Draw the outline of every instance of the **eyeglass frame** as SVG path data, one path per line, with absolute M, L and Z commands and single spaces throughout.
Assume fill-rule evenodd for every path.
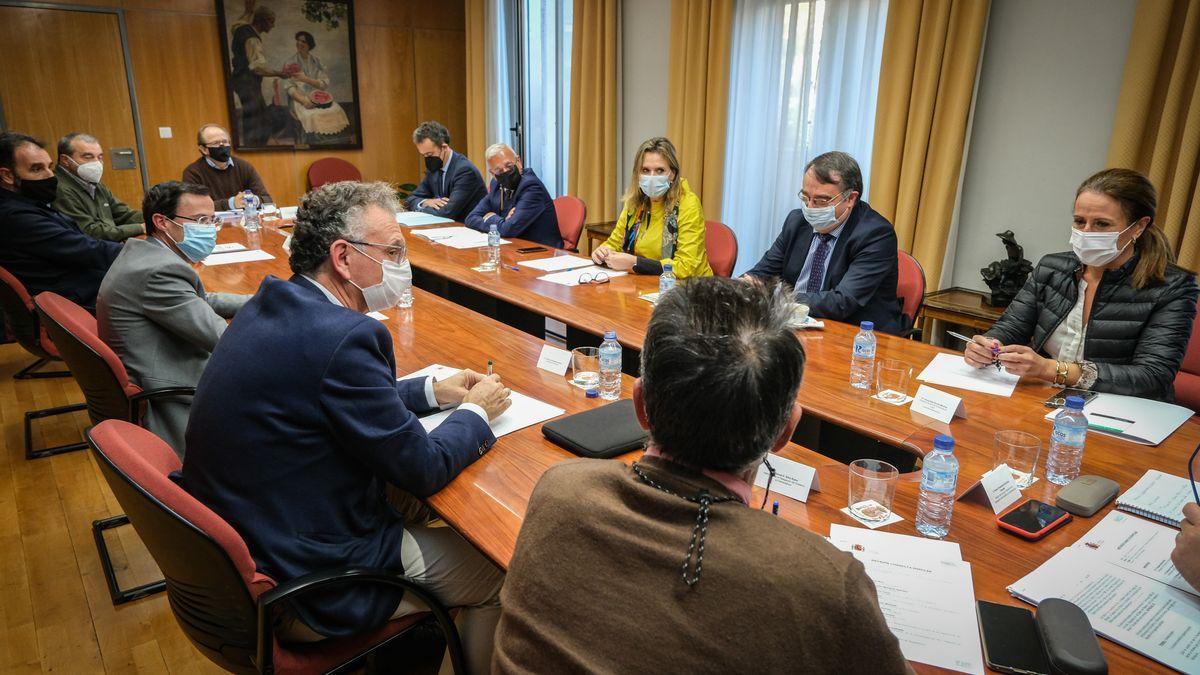
M 404 244 L 389 244 L 346 239 L 342 239 L 347 243 L 358 246 L 366 246 L 385 250 L 385 257 L 388 257 L 393 263 L 402 264 L 407 260 L 407 246 Z M 399 250 L 399 257 L 394 259 L 389 256 L 394 255 L 396 250 Z
M 199 225 L 205 227 L 213 227 L 219 229 L 222 222 L 221 218 L 217 216 L 190 216 L 175 213 L 169 216 L 163 215 L 174 224 L 182 227 L 183 224 L 176 221 L 177 218 L 183 218 L 189 221 L 189 224 Z M 206 221 L 199 220 L 202 218 L 211 219 Z
M 580 274 L 577 283 L 580 285 L 596 285 L 605 284 L 610 282 L 610 276 L 605 272 L 602 271 L 595 274 L 587 273 L 587 272 Z M 587 280 L 583 279 L 588 276 Z
M 824 202 L 820 204 L 814 204 L 810 203 L 809 199 L 805 197 L 802 190 L 796 193 L 802 204 L 811 208 L 824 208 L 833 204 L 834 200 L 842 199 L 838 202 L 838 206 L 848 198 L 850 192 L 854 192 L 853 189 L 848 188 L 831 197 L 825 198 Z

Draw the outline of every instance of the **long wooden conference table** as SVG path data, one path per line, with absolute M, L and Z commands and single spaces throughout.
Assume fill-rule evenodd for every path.
M 799 333 L 808 358 L 799 398 L 806 413 L 919 455 L 929 452 L 936 433 L 952 433 L 961 465 L 959 488 L 962 492 L 992 466 L 992 439 L 998 430 L 1019 429 L 1043 438 L 1043 458 L 1050 431 L 1042 401 L 1055 390 L 1042 384 L 1022 382 L 1010 398 L 954 389 L 966 405 L 967 417 L 945 425 L 908 409 L 883 403 L 848 385 L 850 350 L 856 327 L 826 320 L 824 329 Z M 535 367 L 544 340 L 419 288 L 412 309 L 388 309 L 386 322 L 394 337 L 398 376 L 435 364 L 483 370 L 488 360 L 511 388 L 573 413 L 603 405 L 559 376 Z M 552 254 L 545 251 L 521 256 L 515 249 L 532 244 L 518 240 L 502 247 L 502 267 L 495 273 L 474 272 L 479 253 L 437 245 L 406 231 L 413 268 L 595 335 L 614 328 L 627 348 L 640 350 L 653 306 L 638 294 L 657 290 L 656 279 L 628 275 L 602 285 L 568 287 L 537 280 L 541 273 L 515 263 Z M 453 527 L 499 566 L 507 569 L 532 489 L 546 468 L 575 456 L 544 438 L 538 424 L 501 437 L 493 449 L 427 502 Z M 1028 542 L 1000 531 L 989 506 L 959 500 L 948 539 L 960 544 L 964 560 L 971 564 L 976 599 L 1022 606 L 1005 588 L 1078 539 L 1113 508 L 1111 504 L 1090 518 L 1077 518 L 1039 542 Z M 1189 455 L 1200 440 L 1200 424 L 1188 423 L 1157 447 L 1147 447 L 1096 434 L 1089 435 L 1082 472 L 1110 477 L 1126 490 L 1149 468 L 1185 476 Z M 848 473 L 844 464 L 792 443 L 779 454 L 817 468 L 820 487 L 804 504 L 775 493 L 770 498 L 781 502 L 780 518 L 825 536 L 831 524 L 857 525 L 839 510 L 847 505 Z M 272 260 L 203 267 L 200 274 L 209 291 L 253 293 L 267 275 L 291 276 L 282 245 L 284 232 L 268 226 L 261 232 L 262 248 L 276 257 Z M 903 360 L 918 373 L 941 349 L 919 342 L 880 334 L 877 357 Z M 905 519 L 883 530 L 913 535 L 920 474 L 902 474 L 892 509 Z M 1112 672 L 1165 671 L 1164 667 L 1120 645 L 1101 639 Z M 1023 495 L 1052 503 L 1057 487 L 1039 479 Z M 219 240 L 245 242 L 245 233 L 237 228 L 224 228 Z M 629 396 L 633 379 L 623 377 L 623 396 Z M 303 340 L 303 336 L 281 336 L 281 349 L 290 340 Z M 938 672 L 937 668 L 915 663 L 920 672 Z M 637 459 L 636 451 L 620 458 L 627 463 Z

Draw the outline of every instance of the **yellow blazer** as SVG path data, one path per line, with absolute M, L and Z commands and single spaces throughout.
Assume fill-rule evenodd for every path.
M 652 202 L 651 214 L 649 225 L 638 232 L 633 254 L 662 262 L 671 262 L 677 278 L 712 276 L 713 272 L 708 261 L 705 246 L 705 220 L 700 200 L 684 178 L 681 184 L 681 190 L 677 223 L 678 227 L 674 258 L 662 259 L 662 242 L 665 219 L 665 213 L 662 202 Z M 623 251 L 623 243 L 629 227 L 635 224 L 637 213 L 630 213 L 627 207 L 620 213 L 615 227 L 605 245 L 616 251 Z

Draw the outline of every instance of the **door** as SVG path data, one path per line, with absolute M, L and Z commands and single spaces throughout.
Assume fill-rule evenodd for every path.
M 74 131 L 89 133 L 99 140 L 105 151 L 104 183 L 120 199 L 139 209 L 143 194 L 136 135 L 118 14 L 114 13 L 0 6 L 0 44 L 5 44 L 5 57 L 0 60 L 0 103 L 7 128 L 32 135 L 44 141 L 53 160 L 57 161 L 56 143 L 61 136 Z M 114 168 L 114 162 L 122 157 L 132 160 L 125 169 Z

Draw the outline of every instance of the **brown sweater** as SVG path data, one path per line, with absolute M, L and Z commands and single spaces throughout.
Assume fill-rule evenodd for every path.
M 797 672 L 904 673 L 908 666 L 878 607 L 875 589 L 860 563 L 811 532 L 736 501 L 711 505 L 701 578 L 690 589 L 681 579 L 681 568 L 697 517 L 698 505 L 648 486 L 620 461 L 584 459 L 565 462 L 548 469 L 532 495 L 502 593 L 503 614 L 496 633 L 493 672 L 606 672 L 610 673 L 721 672 L 792 673 Z M 721 484 L 662 459 L 645 457 L 638 461 L 646 476 L 680 494 L 694 495 L 704 488 L 714 495 L 731 495 Z
M 223 170 L 213 168 L 202 156 L 184 169 L 182 180 L 206 186 L 210 189 L 217 210 L 233 209 L 232 198 L 238 193 L 248 189 L 259 198 L 263 204 L 272 203 L 272 199 L 258 173 L 250 163 L 240 157 L 233 158 L 233 165 Z

